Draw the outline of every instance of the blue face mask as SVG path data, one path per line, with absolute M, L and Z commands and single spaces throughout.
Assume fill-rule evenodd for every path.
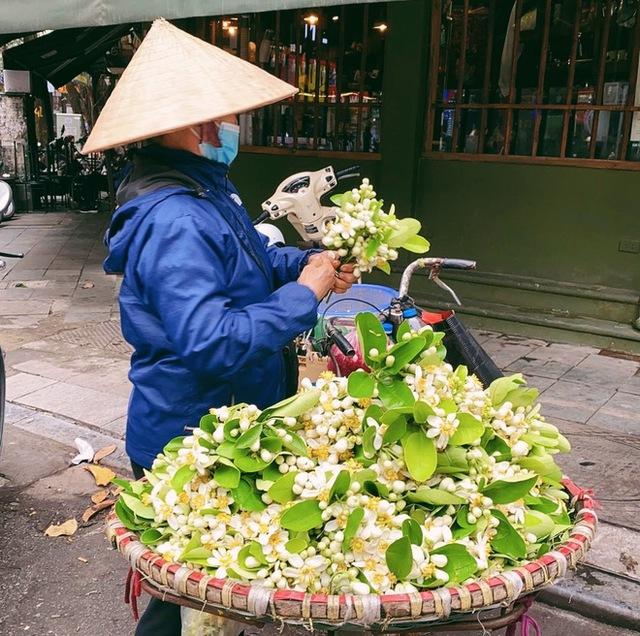
M 240 130 L 239 126 L 231 123 L 223 122 L 218 125 L 218 135 L 221 146 L 217 147 L 209 143 L 200 143 L 199 146 L 201 154 L 208 159 L 230 166 L 238 154 Z

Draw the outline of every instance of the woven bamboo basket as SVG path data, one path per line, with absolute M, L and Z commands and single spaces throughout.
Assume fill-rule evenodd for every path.
M 304 593 L 292 590 L 271 590 L 232 580 L 221 580 L 174 562 L 168 562 L 140 542 L 137 535 L 123 526 L 113 512 L 107 520 L 107 534 L 116 547 L 128 560 L 133 570 L 139 572 L 146 588 L 153 588 L 157 596 L 166 595 L 167 599 L 212 613 L 250 622 L 277 621 L 292 624 L 305 624 L 330 629 L 348 626 L 375 631 L 390 631 L 423 625 L 430 626 L 463 620 L 472 613 L 509 606 L 564 577 L 568 568 L 575 568 L 585 555 L 595 535 L 597 520 L 592 496 L 565 478 L 564 486 L 573 498 L 574 522 L 568 540 L 540 558 L 496 576 L 453 587 L 446 587 L 411 594 L 399 593 L 380 595 L 332 595 Z

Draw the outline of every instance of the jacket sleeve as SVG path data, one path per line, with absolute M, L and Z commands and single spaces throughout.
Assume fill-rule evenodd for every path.
M 273 267 L 274 277 L 278 286 L 297 280 L 301 272 L 311 255 L 323 251 L 319 249 L 303 250 L 292 247 L 278 247 L 274 245 L 269 246 L 267 238 L 261 235 L 266 250 Z
M 177 354 L 191 371 L 200 375 L 228 380 L 241 369 L 264 357 L 279 351 L 298 334 L 313 327 L 317 319 L 317 299 L 310 289 L 295 282 L 286 283 L 265 299 L 240 309 L 232 309 L 225 269 L 225 243 L 223 237 L 212 238 L 212 233 L 201 228 L 196 218 L 186 214 L 171 221 L 166 221 L 154 227 L 142 249 L 137 269 L 145 298 L 159 315 L 168 338 Z

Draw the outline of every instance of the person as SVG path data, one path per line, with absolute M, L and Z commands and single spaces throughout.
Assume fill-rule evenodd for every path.
M 355 281 L 352 266 L 342 266 L 333 252 L 274 246 L 257 233 L 228 175 L 230 165 L 238 152 L 239 130 L 235 113 L 284 98 L 297 90 L 250 64 L 186 34 L 163 20 L 155 22 L 104 108 L 82 152 L 90 152 L 135 140 L 147 140 L 134 155 L 132 167 L 117 191 L 117 208 L 107 234 L 109 253 L 104 264 L 106 273 L 123 272 L 119 301 L 123 336 L 133 347 L 129 377 L 133 385 L 127 417 L 126 446 L 135 477 L 140 478 L 169 440 L 184 433 L 185 426 L 194 426 L 209 408 L 244 402 L 263 408 L 285 398 L 286 382 L 283 349 L 297 335 L 315 326 L 318 302 L 331 291 L 344 293 Z M 137 626 L 136 635 L 174 636 L 180 633 L 179 607 L 153 598 Z M 174 99 L 168 100 L 155 88 L 158 82 L 177 91 Z M 167 41 L 173 45 L 171 55 L 162 57 Z M 194 65 L 198 72 L 185 80 Z M 123 119 L 122 103 L 129 109 Z

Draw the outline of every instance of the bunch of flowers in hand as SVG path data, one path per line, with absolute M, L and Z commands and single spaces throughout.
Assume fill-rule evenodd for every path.
M 337 594 L 408 592 L 462 583 L 522 564 L 551 550 L 566 537 L 571 526 L 570 507 L 553 454 L 570 450 L 566 438 L 540 415 L 536 389 L 527 388 L 520 374 L 498 379 L 486 389 L 462 366 L 455 369 L 445 362 L 441 336 L 427 327 L 416 333 L 405 323 L 399 329 L 396 343 L 390 343 L 376 316 L 367 313 L 356 316 L 357 331 L 369 371 L 355 371 L 346 379 L 327 373 L 314 384 L 304 379 L 299 394 L 264 410 L 245 404 L 212 409 L 190 435 L 171 440 L 142 481 L 117 481 L 124 488 L 115 510 L 121 521 L 162 557 L 221 578 L 234 578 L 262 587 Z
M 390 274 L 389 262 L 398 259 L 398 249 L 402 248 L 417 253 L 426 253 L 429 248 L 429 242 L 419 235 L 421 223 L 413 218 L 398 219 L 395 214 L 395 206 L 391 205 L 388 213 L 383 210 L 384 201 L 378 198 L 368 178 L 364 178 L 359 188 L 332 197 L 332 201 L 337 206 L 335 219 L 326 223 L 322 242 L 328 249 L 335 249 L 344 263 L 355 263 L 359 272 L 370 272 L 375 267 Z

